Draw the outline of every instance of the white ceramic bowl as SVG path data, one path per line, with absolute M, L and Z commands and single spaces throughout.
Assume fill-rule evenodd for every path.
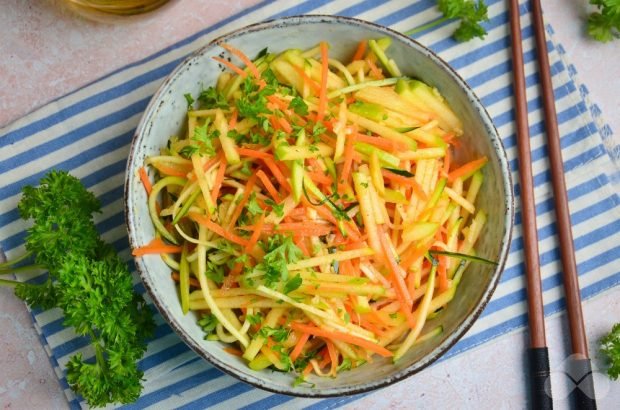
M 293 374 L 268 371 L 254 372 L 239 358 L 224 352 L 222 343 L 204 341 L 202 332 L 193 314 L 183 316 L 175 285 L 170 278 L 170 270 L 158 256 L 147 256 L 136 259 L 136 265 L 146 288 L 160 312 L 185 343 L 213 365 L 241 380 L 270 391 L 298 396 L 323 397 L 361 393 L 391 384 L 423 369 L 441 356 L 471 327 L 489 300 L 498 282 L 508 253 L 513 219 L 513 195 L 507 159 L 498 134 L 482 104 L 456 72 L 432 52 L 413 40 L 389 29 L 361 20 L 329 16 L 304 16 L 286 18 L 252 25 L 216 39 L 193 54 L 173 71 L 153 97 L 144 114 L 133 141 L 128 163 L 125 188 L 126 214 L 131 248 L 150 242 L 155 232 L 148 214 L 147 199 L 137 171 L 147 157 L 156 154 L 172 135 L 178 135 L 186 119 L 185 93 L 198 94 L 203 84 L 214 84 L 221 70 L 211 57 L 223 54 L 218 44 L 225 42 L 241 49 L 251 57 L 267 46 L 273 53 L 289 48 L 309 48 L 324 40 L 330 44 L 330 56 L 347 60 L 361 39 L 390 36 L 393 41 L 389 52 L 405 75 L 418 78 L 439 89 L 464 124 L 464 133 L 456 162 L 486 154 L 490 161 L 484 170 L 485 181 L 476 203 L 488 213 L 488 222 L 476 246 L 479 256 L 498 262 L 498 267 L 472 263 L 465 273 L 456 296 L 443 313 L 427 324 L 427 330 L 443 324 L 444 333 L 418 346 L 395 364 L 388 360 L 377 359 L 354 370 L 340 374 L 337 378 L 315 378 L 316 388 L 302 386 L 292 387 Z M 476 368 L 468 368 L 464 372 L 474 372 Z

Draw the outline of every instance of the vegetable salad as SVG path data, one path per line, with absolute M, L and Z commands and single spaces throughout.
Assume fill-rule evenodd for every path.
M 424 325 L 452 300 L 469 261 L 493 263 L 475 256 L 474 246 L 486 222 L 485 212 L 474 205 L 483 181 L 484 157 L 460 165 L 451 160 L 463 132 L 461 122 L 437 90 L 420 81 L 404 76 L 389 55 L 389 38 L 363 40 L 347 62 L 333 59 L 325 41 L 310 50 L 289 49 L 276 54 L 263 50 L 254 60 L 230 45 L 220 44 L 233 58 L 214 57 L 214 63 L 225 67 L 216 84 L 195 95 L 185 94 L 188 104 L 186 133 L 172 137 L 158 155 L 149 157 L 140 172 L 157 237 L 133 252 L 136 257 L 158 253 L 171 268 L 173 280 L 177 281 L 183 313 L 195 312 L 207 339 L 229 343 L 226 352 L 242 357 L 254 371 L 266 368 L 294 372 L 296 383 L 305 382 L 310 374 L 333 377 L 380 356 L 398 360 L 418 343 L 438 336 L 443 329 Z

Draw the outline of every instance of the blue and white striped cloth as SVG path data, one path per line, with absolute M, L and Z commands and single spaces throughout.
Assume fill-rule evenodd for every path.
M 217 36 L 250 23 L 288 15 L 315 13 L 354 16 L 405 31 L 439 17 L 434 1 L 394 1 L 309 0 L 303 1 L 263 2 L 200 32 L 139 62 L 129 65 L 43 107 L 0 131 L 0 244 L 10 258 L 22 253 L 26 226 L 16 211 L 21 186 L 35 184 L 46 171 L 53 168 L 69 170 L 101 198 L 104 212 L 96 221 L 106 240 L 115 244 L 125 258 L 130 260 L 123 217 L 123 179 L 129 144 L 134 130 L 151 96 L 168 73 L 190 53 Z M 567 64 L 562 47 L 550 40 L 549 48 L 560 128 L 582 295 L 585 299 L 620 284 L 620 199 L 613 185 L 618 178 L 618 147 L 614 145 L 610 129 L 601 122 L 599 109 L 588 101 L 586 88 L 576 82 L 574 68 Z M 258 390 L 218 371 L 193 353 L 158 315 L 156 336 L 141 363 L 146 378 L 142 397 L 129 408 L 156 406 L 160 408 L 263 408 L 281 405 L 322 408 L 337 407 L 356 398 L 317 400 L 292 398 Z M 459 44 L 449 38 L 455 23 L 444 25 L 421 34 L 416 38 L 447 60 L 474 89 L 492 116 L 507 149 L 514 180 L 518 181 L 511 82 L 508 15 L 504 1 L 488 0 L 490 21 L 486 25 L 489 33 L 485 40 Z M 559 256 L 552 206 L 552 196 L 545 147 L 532 26 L 527 8 L 521 8 L 531 131 L 545 308 L 547 316 L 563 310 Z M 444 360 L 526 325 L 526 314 L 520 217 L 518 212 L 511 253 L 499 287 L 484 313 L 465 337 L 444 356 Z M 61 311 L 32 312 L 34 321 L 71 406 L 77 408 L 85 404 L 69 390 L 63 371 L 69 357 L 78 352 L 91 355 L 85 342 L 63 327 Z M 143 290 L 136 276 L 136 288 Z

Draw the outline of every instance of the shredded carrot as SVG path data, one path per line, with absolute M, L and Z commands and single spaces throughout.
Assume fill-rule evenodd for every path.
M 234 243 L 244 246 L 248 246 L 248 241 L 236 235 L 229 232 L 219 225 L 212 221 L 207 217 L 194 212 L 189 212 L 188 215 L 191 219 L 200 224 L 204 226 L 208 229 L 220 236 Z
M 304 82 L 304 84 L 306 84 L 316 93 L 320 93 L 321 91 L 321 86 L 318 84 L 305 73 L 304 69 L 294 64 L 291 64 L 293 68 L 300 76 Z
M 186 167 L 183 168 L 175 166 L 169 166 L 159 162 L 153 162 L 152 164 L 159 172 L 168 176 L 172 176 L 185 177 L 191 169 Z
M 320 45 L 322 70 L 321 71 L 321 84 L 319 96 L 319 101 L 317 115 L 317 122 L 321 122 L 326 114 L 327 106 L 327 82 L 329 69 L 328 64 L 328 54 L 327 43 L 321 41 Z
M 363 40 L 359 42 L 359 43 L 355 53 L 351 61 L 362 60 L 366 50 L 367 46 L 367 40 Z
M 228 353 L 235 356 L 241 357 L 243 356 L 243 352 L 242 352 L 238 349 L 231 347 L 226 347 L 222 349 Z
M 386 234 L 385 236 L 382 231 L 379 234 L 379 238 L 387 261 L 390 269 L 390 276 L 389 278 L 395 288 L 398 299 L 401 304 L 401 310 L 407 320 L 408 324 L 412 329 L 415 325 L 415 320 L 412 314 L 411 310 L 413 303 L 409 291 L 403 278 L 400 273 L 401 268 L 398 265 L 393 255 L 390 247 L 387 241 Z
M 237 205 L 231 217 L 231 220 L 228 225 L 229 229 L 235 226 L 236 222 L 240 215 L 245 205 L 248 200 L 257 179 L 256 174 L 253 174 L 248 180 L 245 187 L 244 192 L 241 199 Z
M 229 129 L 234 129 L 237 123 L 238 115 L 238 111 L 237 109 L 233 109 L 228 125 Z
M 428 200 L 427 196 L 424 192 L 422 188 L 413 177 L 405 177 L 382 169 L 382 174 L 384 178 L 391 180 L 395 182 L 403 185 L 407 185 L 411 187 L 413 192 L 416 196 L 424 201 Z
M 283 131 L 290 134 L 293 130 L 289 122 L 283 117 L 278 117 L 278 122 Z
M 259 238 L 261 234 L 262 227 L 264 223 L 265 218 L 265 214 L 263 212 L 259 218 L 256 224 L 256 228 L 255 230 L 250 237 L 247 244 L 245 248 L 245 250 L 247 253 L 251 252 L 257 243 Z
M 302 334 L 298 339 L 296 344 L 294 348 L 290 353 L 290 357 L 293 362 L 298 358 L 302 351 L 310 336 L 310 334 L 308 333 L 302 333 Z
M 296 330 L 326 339 L 336 340 L 341 341 L 355 345 L 371 351 L 385 357 L 389 357 L 393 356 L 393 353 L 387 349 L 377 344 L 362 338 L 345 333 L 333 330 L 328 330 L 311 325 L 307 325 L 297 322 L 291 322 L 290 327 L 295 330 Z
M 220 165 L 218 171 L 214 180 L 213 186 L 211 194 L 211 197 L 214 202 L 217 200 L 223 182 L 226 169 L 227 163 L 226 159 L 224 155 L 220 155 Z
M 383 73 L 382 73 L 381 69 L 378 68 L 371 59 L 367 58 L 365 61 L 369 66 L 372 73 L 377 79 L 383 79 L 384 77 Z
M 451 152 L 449 148 L 448 148 L 444 157 L 444 160 L 442 169 L 441 174 L 445 177 L 447 177 L 449 172 L 450 165 L 451 159 Z
M 201 287 L 199 281 L 195 278 L 190 277 L 189 280 L 189 282 L 190 286 L 195 288 L 200 289 Z M 176 282 L 180 282 L 180 274 L 177 272 L 172 272 L 171 274 L 171 278 Z
M 222 58 L 215 56 L 211 57 L 216 61 L 222 64 L 240 76 L 240 77 L 245 78 L 247 77 L 247 73 L 232 63 Z
M 480 168 L 485 165 L 488 160 L 486 156 L 472 161 L 465 164 L 449 173 L 448 178 L 449 182 L 453 182 L 456 178 L 461 177 L 474 172 Z
M 437 276 L 439 288 L 440 293 L 448 289 L 449 284 L 448 286 L 447 270 L 446 266 L 447 260 L 446 256 L 442 255 L 438 255 L 438 263 L 437 270 L 438 276 Z
M 387 151 L 391 151 L 391 152 L 400 150 L 402 151 L 410 149 L 405 143 L 388 139 L 383 137 L 375 136 L 371 136 L 364 134 L 360 133 L 356 133 L 355 137 L 357 141 L 364 142 L 370 144 Z
M 142 183 L 147 194 L 148 195 L 150 195 L 152 190 L 152 185 L 149 178 L 145 168 L 140 166 L 139 171 L 139 176 Z
M 174 245 L 169 245 L 159 238 L 155 238 L 150 242 L 146 245 L 136 248 L 132 252 L 132 256 L 142 256 L 148 254 L 176 253 L 181 253 L 183 247 Z
M 263 158 L 263 161 L 268 168 L 281 186 L 289 192 L 291 192 L 291 188 L 288 182 L 280 169 L 275 162 L 274 158 Z
M 256 174 L 263 184 L 265 188 L 271 196 L 273 200 L 278 204 L 281 200 L 277 190 L 276 190 L 274 186 L 271 182 L 268 177 L 264 172 L 263 170 L 259 170 Z
M 338 353 L 333 343 L 329 340 L 325 340 L 331 364 L 330 374 L 335 377 L 337 373 L 338 361 Z
M 351 169 L 353 161 L 354 148 L 354 144 L 356 137 L 350 134 L 346 139 L 345 143 L 344 158 L 343 166 L 342 168 L 340 182 L 344 184 L 348 183 Z
M 248 68 L 250 72 L 256 79 L 260 79 L 260 73 L 258 69 L 254 63 L 242 52 L 238 49 L 228 44 L 222 43 L 221 46 L 232 54 L 238 57 Z
M 240 156 L 251 157 L 249 158 L 268 159 L 273 159 L 273 155 L 260 151 L 247 148 L 238 147 L 237 151 Z

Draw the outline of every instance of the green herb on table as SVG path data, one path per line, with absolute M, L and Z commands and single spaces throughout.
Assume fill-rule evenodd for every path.
M 457 41 L 462 42 L 468 41 L 474 38 L 483 38 L 487 34 L 486 29 L 480 24 L 489 20 L 487 7 L 483 0 L 447 0 L 438 0 L 438 9 L 442 12 L 443 17 L 408 31 L 404 33 L 409 36 L 424 31 L 449 21 L 459 20 L 460 24 L 454 32 L 453 36 Z
M 608 42 L 618 38 L 620 38 L 620 0 L 590 0 L 590 4 L 597 6 L 597 11 L 592 13 L 588 16 L 587 29 L 589 35 L 594 39 L 601 42 Z
M 616 323 L 613 327 L 609 334 L 601 339 L 601 352 L 605 355 L 609 362 L 609 367 L 607 371 L 608 374 L 611 379 L 616 380 L 620 377 L 620 323 Z
M 146 350 L 146 339 L 152 336 L 155 325 L 150 310 L 142 296 L 134 292 L 131 273 L 112 247 L 101 240 L 93 221 L 93 212 L 100 212 L 100 204 L 94 195 L 85 189 L 78 179 L 62 171 L 50 171 L 40 182 L 40 187 L 25 186 L 18 208 L 23 219 L 34 219 L 34 224 L 28 230 L 26 240 L 27 254 L 0 265 L 0 275 L 24 270 L 45 268 L 50 272 L 44 284 L 36 284 L 1 279 L 0 285 L 14 286 L 16 295 L 32 307 L 47 309 L 57 307 L 63 310 L 66 325 L 74 328 L 77 334 L 88 338 L 94 350 L 94 358 L 84 358 L 81 353 L 74 355 L 67 364 L 67 381 L 73 390 L 84 397 L 90 406 L 100 407 L 110 403 L 129 403 L 135 401 L 141 393 L 143 372 L 137 368 L 137 362 Z M 33 257 L 36 264 L 27 267 L 12 268 L 17 264 Z

